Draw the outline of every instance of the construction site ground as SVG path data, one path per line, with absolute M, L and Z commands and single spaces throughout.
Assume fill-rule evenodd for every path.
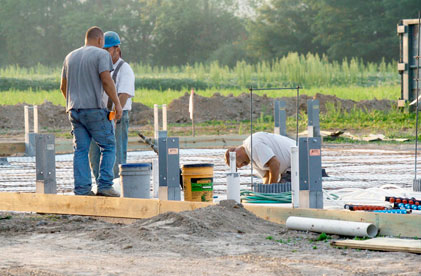
M 28 213 L 0 212 L 0 275 L 14 276 L 33 275 L 40 276 L 63 275 L 365 275 L 421 275 L 421 257 L 416 254 L 397 252 L 382 252 L 332 247 L 330 240 L 346 238 L 333 235 L 330 239 L 318 241 L 319 235 L 315 233 L 287 230 L 285 226 L 269 222 L 259 218 L 231 201 L 221 201 L 220 205 L 178 213 L 166 213 L 152 218 L 139 220 Z M 324 148 L 324 161 L 332 178 L 325 183 L 334 188 L 344 183 L 349 187 L 368 188 L 372 184 L 377 187 L 385 183 L 402 183 L 401 188 L 411 181 L 412 156 L 411 145 L 397 145 L 366 146 L 350 145 L 343 149 L 340 144 Z M 240 120 L 247 117 L 249 98 L 245 94 L 239 97 L 225 97 L 218 95 L 205 99 L 198 98 L 196 103 L 198 123 L 208 120 Z M 10 106 L 0 106 L 0 128 L 4 141 L 14 141 L 23 139 L 23 105 Z M 46 103 L 40 106 L 40 127 L 43 134 L 52 131 L 69 132 L 70 125 L 63 107 Z M 132 125 L 152 132 L 153 111 L 136 102 L 131 117 Z M 185 107 L 188 102 L 188 94 L 168 106 L 170 123 L 189 123 L 189 111 Z M 335 97 L 319 95 L 322 113 L 326 102 L 333 102 L 347 109 L 352 109 L 357 102 L 339 100 Z M 256 97 L 255 119 L 263 112 L 270 112 L 273 98 Z M 389 108 L 390 102 L 374 100 L 358 103 L 369 110 Z M 61 193 L 68 193 L 72 187 L 62 186 Z M 299 110 L 306 110 L 304 98 Z M 14 190 L 27 189 L 26 184 Z M 287 109 L 288 114 L 292 115 L 294 110 Z M 188 131 L 188 126 L 179 131 Z M 223 166 L 220 159 L 219 169 Z M 294 106 L 292 102 L 287 106 Z
M 304 275 L 421 275 L 420 256 L 416 254 L 396 252 L 381 252 L 332 247 L 329 240 L 317 241 L 319 234 L 288 230 L 285 226 L 272 223 L 258 218 L 233 201 L 222 201 L 221 204 L 180 213 L 166 213 L 152 218 L 138 220 L 83 217 L 79 216 L 17 213 L 0 213 L 0 275 L 40 275 L 44 276 L 61 275 Z M 344 237 L 332 236 L 332 240 Z

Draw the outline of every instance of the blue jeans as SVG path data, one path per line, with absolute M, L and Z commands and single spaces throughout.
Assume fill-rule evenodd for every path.
M 100 164 L 100 172 L 97 181 L 99 190 L 109 189 L 113 184 L 113 167 L 115 160 L 115 142 L 114 129 L 111 122 L 107 117 L 108 112 L 104 109 L 82 109 L 78 110 L 69 110 L 69 119 L 72 125 L 74 152 L 73 166 L 74 168 L 74 193 L 77 195 L 83 195 L 87 194 L 91 191 L 92 183 L 91 173 L 88 156 L 89 148 L 92 139 L 98 144 L 102 156 Z
M 115 130 L 116 146 L 116 161 L 113 168 L 114 178 L 119 178 L 119 169 L 118 165 L 127 163 L 127 152 L 128 138 L 129 116 L 129 112 L 126 110 L 124 110 L 121 119 L 117 121 Z M 95 179 L 98 179 L 99 172 L 100 154 L 100 150 L 96 143 L 92 141 L 90 146 L 89 155 L 89 159 L 90 163 Z

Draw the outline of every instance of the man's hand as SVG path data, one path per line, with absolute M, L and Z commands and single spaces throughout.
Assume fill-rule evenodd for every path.
M 109 71 L 105 71 L 100 74 L 100 75 L 105 93 L 110 97 L 113 102 L 115 106 L 116 114 L 115 119 L 118 120 L 122 117 L 122 108 L 118 97 L 116 91 L 115 85 L 113 80 L 112 79 Z
M 122 111 L 123 111 L 121 106 L 119 102 L 118 105 L 115 105 L 115 112 L 116 110 L 115 120 L 117 120 L 121 119 L 122 115 Z

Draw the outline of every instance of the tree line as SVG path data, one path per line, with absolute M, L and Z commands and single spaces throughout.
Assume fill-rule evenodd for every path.
M 67 53 L 83 45 L 85 31 L 93 25 L 100 26 L 104 31 L 113 30 L 121 35 L 123 57 L 126 61 L 160 66 L 168 66 L 212 62 L 216 60 L 222 65 L 234 66 L 237 62 L 242 60 L 252 63 L 265 60 L 269 61 L 280 58 L 291 52 L 305 54 L 309 53 L 323 55 L 330 60 L 341 60 L 355 57 L 368 62 L 380 62 L 383 58 L 387 61 L 397 60 L 399 55 L 399 41 L 396 32 L 396 26 L 400 19 L 417 18 L 420 0 L 377 0 L 373 1 L 359 0 L 179 0 L 35 0 L 0 0 L 0 66 L 15 64 L 22 66 L 32 66 L 38 64 L 57 66 L 61 64 Z

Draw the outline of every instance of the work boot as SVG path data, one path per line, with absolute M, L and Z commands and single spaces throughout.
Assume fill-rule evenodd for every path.
M 98 190 L 96 195 L 98 196 L 115 197 L 120 197 L 120 194 L 115 190 L 113 189 L 115 188 L 109 188 L 111 189 Z
M 95 196 L 96 194 L 92 191 L 88 192 L 90 193 L 84 194 L 79 194 L 77 195 L 84 196 Z

